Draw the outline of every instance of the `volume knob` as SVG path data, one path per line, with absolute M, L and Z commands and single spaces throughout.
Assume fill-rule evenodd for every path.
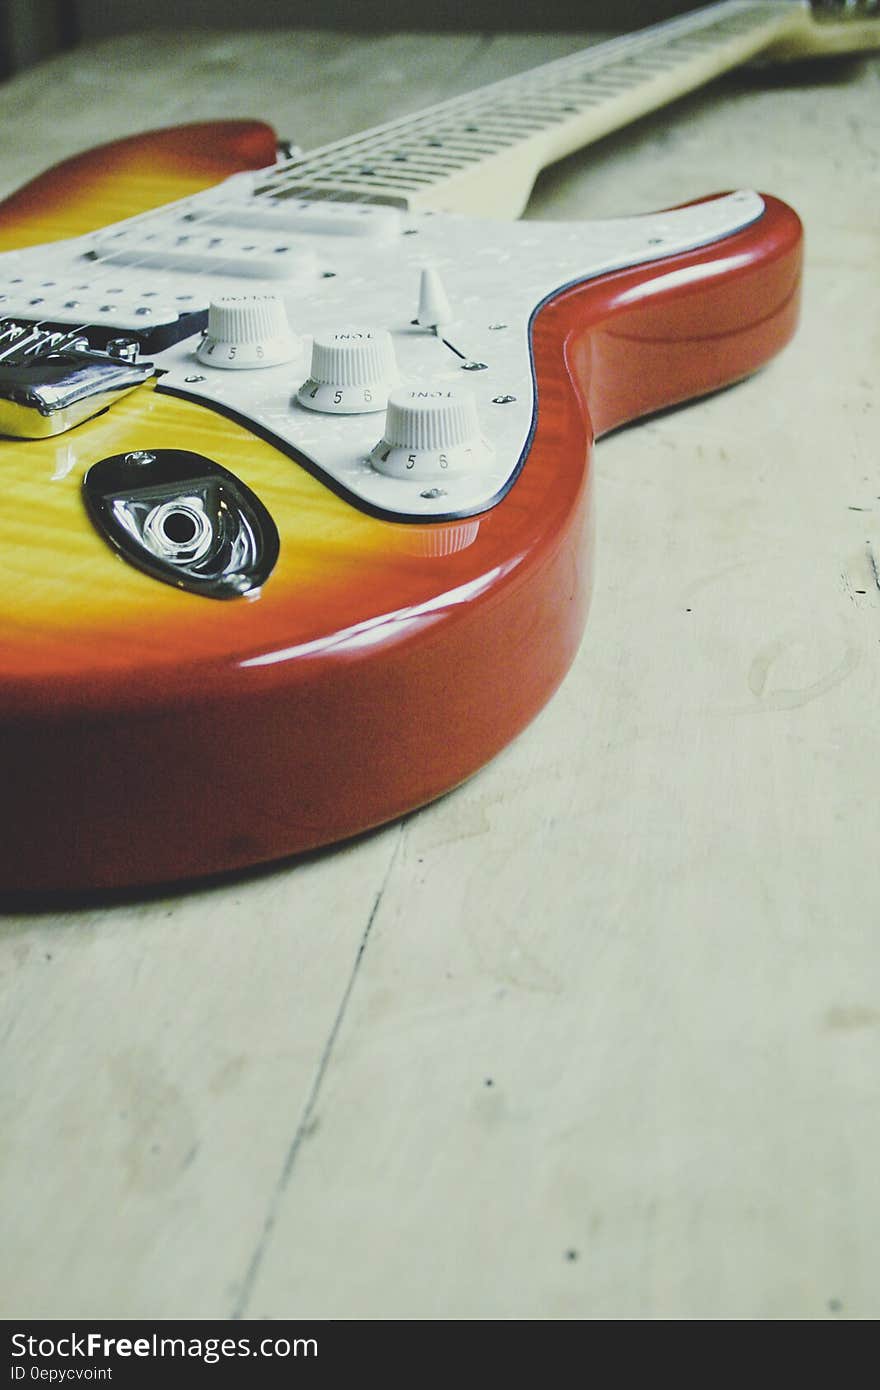
M 492 460 L 492 450 L 481 435 L 475 400 L 471 392 L 459 388 L 433 389 L 401 388 L 392 392 L 389 400 L 383 437 L 370 453 L 370 461 L 378 471 L 394 477 L 420 480 L 465 472 L 484 466 Z
M 364 330 L 350 328 L 316 337 L 313 344 L 310 375 L 297 393 L 297 399 L 304 407 L 321 412 L 348 414 L 375 412 L 385 409 L 389 392 L 397 378 L 397 372 L 391 336 L 386 330 Z
M 272 366 L 288 361 L 295 355 L 297 344 L 291 332 L 283 299 L 271 293 L 220 297 L 210 303 L 206 334 L 196 353 L 198 360 L 206 365 L 227 369 L 249 369 Z

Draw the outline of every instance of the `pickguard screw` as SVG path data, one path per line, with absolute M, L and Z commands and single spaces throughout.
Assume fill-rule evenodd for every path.
M 205 381 L 206 377 L 203 375 L 192 375 L 184 377 L 185 383 L 197 383 Z
M 505 404 L 515 402 L 516 397 L 509 394 L 493 397 L 493 403 L 500 404 Z
M 507 328 L 507 324 L 503 323 L 494 323 L 489 326 L 491 331 L 497 331 L 502 330 Z
M 447 495 L 445 489 L 434 487 L 421 492 L 420 495 L 423 499 L 432 500 Z
M 487 369 L 487 364 L 479 361 L 470 361 L 462 364 L 462 369 L 468 371 L 478 371 Z

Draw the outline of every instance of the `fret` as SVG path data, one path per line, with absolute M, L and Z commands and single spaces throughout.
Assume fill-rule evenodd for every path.
M 591 73 L 584 74 L 581 80 L 592 88 L 613 95 L 617 95 L 627 90 L 638 83 L 639 79 L 637 74 L 623 64 L 619 64 L 609 69 L 598 77 Z
M 543 123 L 547 120 L 554 121 L 559 120 L 559 105 L 550 98 L 526 91 L 519 95 L 516 101 L 493 107 L 488 119 L 495 123 L 513 121 L 527 124 L 536 121 Z M 480 127 L 486 126 L 487 116 L 482 115 L 478 118 Z
M 516 112 L 520 117 L 535 118 L 543 124 L 557 122 L 573 112 L 571 105 L 562 99 L 554 102 L 548 99 L 541 100 L 530 98 L 525 98 L 516 106 Z M 506 119 L 508 114 L 503 109 L 499 114 Z M 509 115 L 514 119 L 514 112 Z
M 426 142 L 425 148 L 440 148 L 450 151 L 459 151 L 470 154 L 478 158 L 488 156 L 496 153 L 508 144 L 513 142 L 498 136 L 488 137 L 481 133 L 479 138 L 466 137 L 458 131 L 450 130 L 444 137 L 442 141 L 437 141 L 433 144 Z
M 402 177 L 387 169 L 381 169 L 377 168 L 355 171 L 348 174 L 343 173 L 333 176 L 343 184 L 351 184 L 374 181 L 386 187 L 396 187 L 400 189 L 411 189 L 421 186 L 430 186 L 436 181 L 432 178 L 413 175 Z
M 481 118 L 479 125 L 467 126 L 463 127 L 463 133 L 494 136 L 512 144 L 511 136 L 526 137 L 556 123 L 555 118 L 536 118 L 500 113 L 496 117 L 494 113 Z
M 629 71 L 651 75 L 668 72 L 675 64 L 676 60 L 674 53 L 671 58 L 669 53 L 650 58 L 645 57 L 626 60 Z
M 433 158 L 421 152 L 406 157 L 406 172 L 451 172 L 466 167 L 467 163 L 476 163 L 480 161 L 477 156 L 461 157 L 456 160 Z
M 463 119 L 458 124 L 441 127 L 435 122 L 426 123 L 426 130 L 420 130 L 415 122 L 408 135 L 411 143 L 416 140 L 420 147 L 453 148 L 454 144 L 478 153 L 492 154 L 499 143 L 500 136 L 496 135 L 490 136 L 484 128 L 477 129 L 472 121 L 470 131 L 467 120 Z M 343 152 L 352 160 L 364 157 L 365 162 L 368 151 L 377 155 L 400 148 L 401 142 L 401 132 L 391 132 L 388 139 L 382 140 L 364 138 L 351 144 L 344 152 L 333 148 L 334 157 Z M 310 162 L 311 156 L 305 156 L 305 163 Z
M 412 142 L 405 147 L 408 159 L 416 157 L 443 165 L 448 163 L 457 165 L 474 162 L 479 162 L 487 152 L 495 152 L 495 147 L 488 151 L 482 148 L 476 149 L 468 144 L 458 143 L 451 138 L 442 142 L 432 141 Z

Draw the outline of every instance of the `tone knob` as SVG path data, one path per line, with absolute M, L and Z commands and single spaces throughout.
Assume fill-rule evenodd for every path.
M 384 410 L 387 404 L 389 392 L 398 378 L 391 335 L 385 330 L 362 330 L 349 328 L 314 337 L 310 374 L 297 393 L 297 399 L 304 407 L 321 412 L 345 414 L 365 413 Z
M 422 480 L 462 473 L 485 466 L 492 458 L 492 450 L 481 435 L 475 399 L 471 392 L 460 388 L 436 389 L 398 388 L 389 398 L 383 437 L 370 453 L 370 461 L 377 470 L 392 477 Z
M 221 297 L 210 302 L 207 330 L 196 354 L 198 360 L 206 365 L 226 369 L 250 369 L 273 366 L 288 361 L 295 355 L 297 344 L 291 332 L 284 303 L 280 296 L 269 294 L 252 294 Z

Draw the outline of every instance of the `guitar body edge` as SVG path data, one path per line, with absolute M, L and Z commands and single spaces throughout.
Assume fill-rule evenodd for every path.
M 295 555 L 310 544 L 308 526 L 331 535 L 350 524 L 357 542 L 317 563 L 318 578 L 300 568 L 272 579 L 254 603 L 211 604 L 132 573 L 94 535 L 95 565 L 119 565 L 119 585 L 143 603 L 151 638 L 130 649 L 126 633 L 100 626 L 94 650 L 125 653 L 40 679 L 35 670 L 0 679 L 0 753 L 14 810 L 0 846 L 0 891 L 7 894 L 97 890 L 182 880 L 242 868 L 345 839 L 424 804 L 465 780 L 514 738 L 551 697 L 576 653 L 588 613 L 594 545 L 590 458 L 593 436 L 641 414 L 720 387 L 756 369 L 783 346 L 795 328 L 800 272 L 801 225 L 789 208 L 769 198 L 764 218 L 721 243 L 565 289 L 540 307 L 531 326 L 538 413 L 528 457 L 509 495 L 484 516 L 431 526 L 406 526 L 357 515 L 286 459 L 269 460 L 290 487 L 308 488 L 278 520 L 283 546 Z M 189 433 L 182 447 L 229 450 L 245 480 L 266 491 L 248 472 L 248 449 L 259 474 L 259 451 L 277 453 L 246 430 L 204 409 L 142 390 L 104 417 L 138 436 L 138 410 L 155 430 L 164 416 Z M 88 615 L 77 612 L 75 641 L 88 652 Z M 227 635 L 225 650 L 202 639 L 201 626 Z M 0 208 L 0 223 L 10 235 L 16 221 Z
M 208 188 L 236 173 L 272 165 L 276 154 L 276 138 L 271 126 L 253 119 L 194 123 L 146 132 L 87 150 L 45 171 L 0 202 L 0 251 L 79 235 Z

